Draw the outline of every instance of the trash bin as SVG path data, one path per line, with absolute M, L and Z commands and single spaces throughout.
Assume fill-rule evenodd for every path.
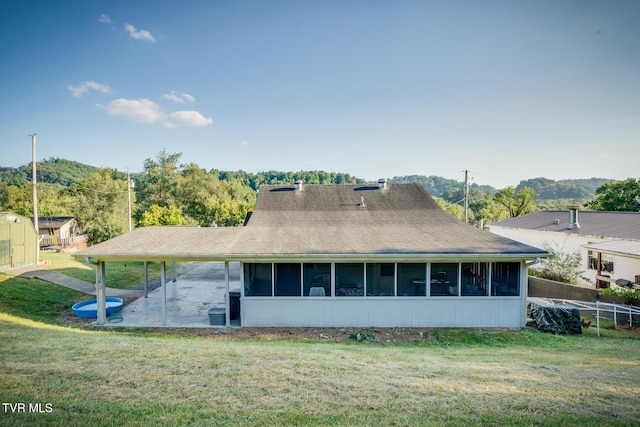
M 223 308 L 209 308 L 208 313 L 210 325 L 225 325 L 226 323 L 226 310 Z
M 230 297 L 230 320 L 238 320 L 240 317 L 240 292 L 231 292 L 229 293 Z

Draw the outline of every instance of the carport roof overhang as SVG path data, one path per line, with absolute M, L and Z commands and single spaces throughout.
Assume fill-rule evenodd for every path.
M 198 227 L 144 227 L 73 254 L 77 258 L 87 258 L 95 262 L 125 261 L 237 261 L 252 262 L 285 261 L 327 262 L 332 260 L 353 261 L 382 260 L 386 262 L 456 260 L 460 261 L 519 260 L 531 260 L 549 255 L 546 251 L 506 239 L 487 232 L 478 231 L 472 239 L 452 236 L 449 230 L 411 228 L 403 227 L 362 228 L 328 227 L 283 228 L 255 227 L 202 228 Z

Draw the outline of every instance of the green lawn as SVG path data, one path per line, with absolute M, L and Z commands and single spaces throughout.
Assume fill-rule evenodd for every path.
M 74 329 L 56 325 L 56 317 L 84 295 L 42 281 L 0 274 L 0 399 L 3 403 L 0 425 L 48 426 L 317 425 L 534 425 L 545 426 L 584 425 L 640 425 L 640 335 L 637 330 L 603 329 L 599 338 L 592 327 L 582 336 L 558 336 L 527 329 L 520 331 L 490 331 L 443 329 L 426 331 L 418 344 L 387 344 L 349 341 L 241 340 L 222 334 L 204 337 L 164 334 L 157 331 L 101 331 Z M 55 258 L 51 268 L 75 273 L 91 269 L 66 257 Z M 25 412 L 13 412 L 10 405 L 24 403 Z
M 0 273 L 0 312 L 6 313 L 37 321 L 56 324 L 61 313 L 69 310 L 74 303 L 87 298 L 86 295 L 45 281 Z M 48 268 L 69 276 L 91 283 L 95 283 L 95 268 L 90 264 L 74 260 L 69 254 L 50 252 L 41 252 L 41 259 L 49 261 Z M 129 289 L 135 288 L 143 282 L 144 276 L 143 263 L 115 263 L 107 263 L 107 285 L 114 288 Z M 149 280 L 160 278 L 160 266 L 156 263 L 149 263 Z
M 0 273 L 0 312 L 6 313 L 46 323 L 57 323 L 58 316 L 65 310 L 69 310 L 73 304 L 85 298 L 85 294 L 37 279 L 16 277 Z
M 120 289 L 132 289 L 144 282 L 144 264 L 141 262 L 108 262 L 106 265 L 106 274 L 107 286 Z M 50 262 L 49 268 L 53 269 L 63 274 L 91 283 L 95 283 L 95 267 L 87 262 L 75 260 L 70 254 L 65 253 L 47 252 L 41 252 L 41 260 L 45 260 Z M 160 277 L 160 263 L 148 263 L 148 280 L 153 280 Z M 170 274 L 171 264 L 167 266 L 168 274 Z
M 528 330 L 517 332 L 439 331 L 439 339 L 412 345 L 388 345 L 356 342 L 238 341 L 207 338 L 149 337 L 113 332 L 83 331 L 41 324 L 0 313 L 0 399 L 4 402 L 50 403 L 51 413 L 2 413 L 1 425 L 115 426 L 182 425 L 431 425 L 638 425 L 640 418 L 640 342 L 634 332 L 621 336 L 559 336 Z

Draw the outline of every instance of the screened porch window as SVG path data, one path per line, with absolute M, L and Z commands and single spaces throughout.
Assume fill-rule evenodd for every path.
M 426 296 L 426 283 L 425 279 L 426 271 L 426 263 L 406 264 L 399 263 L 397 266 L 398 296 Z
M 366 282 L 367 296 L 395 296 L 395 263 L 366 263 Z
M 301 263 L 276 263 L 274 266 L 275 275 L 274 286 L 275 289 L 274 296 L 301 296 Z
M 342 297 L 346 296 L 350 297 L 357 296 L 364 296 L 364 264 L 360 263 L 337 263 L 335 266 L 335 276 L 336 296 Z
M 430 291 L 430 296 L 454 296 L 458 295 L 458 287 L 459 281 L 458 277 L 459 263 L 433 263 L 431 266 Z
M 516 262 L 499 262 L 492 264 L 491 277 L 491 287 L 493 296 L 520 296 L 520 264 Z
M 272 296 L 272 263 L 246 263 L 244 266 L 244 292 L 245 296 Z
M 488 263 L 462 263 L 461 267 L 462 277 L 461 296 L 486 296 L 487 294 Z
M 305 263 L 303 266 L 303 296 L 331 296 L 331 264 L 327 263 Z

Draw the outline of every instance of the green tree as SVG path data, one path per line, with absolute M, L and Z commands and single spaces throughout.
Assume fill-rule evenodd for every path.
M 640 212 L 640 179 L 630 178 L 619 182 L 609 182 L 604 184 L 595 191 L 596 199 L 585 205 L 589 208 L 600 211 L 617 211 Z
M 170 154 L 163 150 L 157 154 L 156 159 L 147 158 L 144 162 L 144 167 L 143 172 L 139 175 L 136 184 L 139 188 L 140 197 L 139 204 L 139 210 L 140 214 L 149 209 L 154 204 L 163 207 L 178 206 L 175 197 L 176 187 L 182 168 L 180 164 L 181 153 L 176 153 Z
M 74 198 L 69 195 L 61 185 L 47 184 L 38 183 L 37 188 L 38 216 L 42 217 L 61 216 L 72 215 L 73 209 L 75 202 Z M 33 216 L 32 186 L 26 186 L 20 187 L 12 186 L 7 186 L 5 199 L 2 205 L 2 210 L 13 212 L 25 216 L 29 217 Z
M 442 198 L 438 197 L 433 197 L 434 201 L 445 211 L 458 219 L 462 221 L 464 220 L 464 208 L 458 204 L 454 203 L 450 203 L 450 202 Z
M 128 216 L 127 183 L 126 176 L 113 169 L 104 168 L 99 170 L 71 187 L 71 191 L 76 195 L 78 202 L 75 215 L 83 226 L 84 230 L 92 236 L 92 241 L 98 243 L 123 234 L 128 228 Z
M 167 207 L 163 207 L 153 204 L 149 210 L 143 212 L 141 220 L 137 224 L 143 227 L 149 226 L 168 225 L 181 225 L 185 223 L 185 219 L 182 215 L 181 209 L 173 206 Z
M 533 212 L 535 209 L 534 201 L 537 195 L 536 195 L 535 191 L 528 187 L 524 187 L 516 194 L 515 187 L 510 186 L 497 191 L 494 196 L 494 201 L 504 206 L 509 211 L 509 218 L 521 216 L 527 213 Z

